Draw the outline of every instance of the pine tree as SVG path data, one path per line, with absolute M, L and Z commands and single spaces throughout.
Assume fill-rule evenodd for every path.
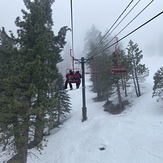
M 129 69 L 128 58 L 124 51 L 125 50 L 119 50 L 119 54 L 120 54 L 118 58 L 119 58 L 120 67 L 125 70 L 126 70 L 126 73 L 125 74 L 121 74 L 120 77 L 122 88 L 122 90 L 124 90 L 125 97 L 127 97 L 127 90 L 128 84 L 127 84 L 129 79 L 129 75 L 128 70 Z
M 124 75 L 122 74 L 118 74 L 114 73 L 116 74 L 111 74 L 112 78 L 112 87 L 115 87 L 116 88 L 116 92 L 114 93 L 117 93 L 118 100 L 117 101 L 117 110 L 118 112 L 122 111 L 124 107 L 122 101 L 123 101 L 122 98 L 121 92 L 122 92 L 124 85 L 123 83 L 124 81 Z M 125 62 L 124 59 L 125 59 L 123 49 L 122 51 L 119 47 L 117 50 L 118 51 L 113 52 L 111 56 L 111 65 L 110 69 L 115 68 L 124 68 L 125 65 L 121 65 Z M 121 87 L 122 85 L 122 89 L 123 88 L 122 90 Z
M 154 79 L 153 94 L 152 96 L 155 97 L 157 97 L 157 101 L 162 101 L 163 99 L 163 67 L 161 67 L 154 75 L 153 79 Z
M 85 36 L 84 43 L 84 53 L 85 53 L 89 56 L 87 56 L 88 58 L 92 56 L 94 54 L 87 54 L 87 53 L 91 52 L 92 48 L 92 46 L 96 45 L 98 41 L 97 39 L 100 34 L 100 31 L 94 26 L 96 25 L 92 25 L 90 29 L 90 30 L 87 31 Z
M 138 44 L 133 44 L 135 43 L 131 40 L 130 39 L 127 49 L 128 53 L 129 67 L 130 68 L 129 72 L 131 73 L 133 81 L 135 88 L 135 90 L 137 97 L 141 96 L 140 85 L 140 78 L 142 78 L 142 75 L 144 79 L 147 75 L 148 77 L 148 68 L 145 67 L 145 65 L 140 64 L 140 62 L 143 57 L 142 50 L 139 50 Z
M 0 60 L 3 58 L 9 58 L 1 67 L 0 89 L 4 88 L 1 94 L 0 104 L 1 108 L 0 113 L 1 121 L 3 129 L 2 139 L 13 143 L 16 155 L 11 162 L 14 161 L 18 163 L 26 163 L 27 159 L 27 149 L 31 144 L 36 145 L 42 141 L 44 127 L 51 119 L 46 117 L 49 117 L 53 114 L 57 114 L 58 100 L 56 93 L 60 88 L 59 83 L 63 84 L 63 80 L 60 75 L 56 64 L 62 61 L 60 53 L 66 43 L 65 38 L 66 33 L 69 29 L 66 27 L 61 28 L 57 36 L 55 36 L 52 30 L 53 21 L 51 17 L 52 13 L 51 6 L 55 0 L 36 0 L 32 1 L 28 0 L 23 0 L 29 12 L 22 10 L 23 16 L 23 21 L 18 17 L 15 22 L 17 27 L 20 28 L 17 30 L 18 36 L 16 39 L 12 34 L 9 38 L 2 30 L 1 33 Z M 63 92 L 62 104 L 65 102 L 63 112 L 69 112 L 69 108 L 70 108 L 68 96 Z M 5 40 L 13 40 L 9 45 L 5 44 Z M 3 68 L 6 68 L 4 73 Z M 31 142 L 29 146 L 28 142 Z
M 87 31 L 85 41 L 86 41 L 85 46 L 85 50 L 87 53 L 87 58 L 91 58 L 89 65 L 91 77 L 91 81 L 93 82 L 93 91 L 97 93 L 97 99 L 99 100 L 104 99 L 108 100 L 111 88 L 110 86 L 109 67 L 108 62 L 109 64 L 109 57 L 110 51 L 108 50 L 102 51 L 103 47 L 106 45 L 107 41 L 107 39 L 105 39 L 102 41 L 101 42 L 102 37 L 101 32 L 93 25 L 89 31 Z
M 3 132 L 1 136 L 2 140 L 5 144 L 5 146 L 8 141 L 11 145 L 13 141 L 14 143 L 18 153 L 22 152 L 23 153 L 20 159 L 24 162 L 27 154 L 27 152 L 25 148 L 27 148 L 28 136 L 28 124 L 24 125 L 24 121 L 28 122 L 29 120 L 29 116 L 25 116 L 28 109 L 27 107 L 28 103 L 25 99 L 25 98 L 29 99 L 26 97 L 22 88 L 25 83 L 20 84 L 19 67 L 19 61 L 17 57 L 18 52 L 16 48 L 15 47 L 15 42 L 14 38 L 7 36 L 7 34 L 2 30 L 1 34 L 2 43 L 1 48 L 2 46 L 2 53 L 1 58 L 3 58 L 8 59 L 3 63 L 1 68 L 7 68 L 5 69 L 1 69 L 2 72 L 1 85 L 3 89 L 0 100 L 1 109 L 0 112 L 1 121 L 3 129 L 2 130 Z M 8 46 L 6 43 L 5 44 L 6 40 L 13 40 L 8 42 Z M 22 112 L 24 115 L 24 117 L 21 116 Z
M 51 92 L 50 97 L 51 95 L 51 99 L 55 98 L 56 107 L 52 109 L 47 109 L 46 113 L 47 117 L 47 121 L 46 125 L 48 129 L 49 129 L 47 134 L 50 134 L 50 130 L 56 127 L 61 124 L 62 124 L 62 119 L 65 119 L 67 114 L 70 113 L 71 104 L 70 102 L 70 98 L 68 94 L 67 95 L 63 89 L 62 91 L 63 85 L 63 78 L 61 74 L 59 74 L 58 77 L 58 79 L 52 83 L 52 87 L 55 88 L 55 92 Z M 50 101 L 53 102 L 53 100 Z
M 98 72 L 96 80 L 93 80 L 94 88 L 97 92 L 97 96 L 98 100 L 106 100 L 108 101 L 110 96 L 112 93 L 112 76 L 110 72 L 110 64 L 111 66 L 110 59 L 110 55 L 108 54 L 104 55 L 102 55 L 95 57 L 96 61 L 96 67 L 98 71 L 96 72 Z M 98 81 L 97 86 L 95 84 L 97 83 L 94 81 Z M 93 77 L 96 75 L 92 75 Z

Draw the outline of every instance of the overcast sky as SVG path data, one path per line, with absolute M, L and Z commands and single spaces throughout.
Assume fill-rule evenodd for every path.
M 84 39 L 86 31 L 90 29 L 93 24 L 104 34 L 112 25 L 122 12 L 127 6 L 131 0 L 73 0 L 73 8 L 74 30 L 74 45 L 75 53 L 80 53 L 83 51 L 83 47 Z M 157 18 L 128 37 L 123 40 L 122 43 L 125 49 L 130 39 L 139 44 L 140 49 L 147 55 L 155 55 L 163 52 L 163 14 Z M 7 31 L 11 30 L 15 33 L 16 29 L 14 22 L 17 16 L 22 16 L 21 9 L 25 7 L 22 0 L 0 0 L 0 27 L 4 26 Z M 71 27 L 70 20 L 70 0 L 56 0 L 52 7 L 53 11 L 54 31 L 57 35 L 58 30 L 63 26 L 67 26 Z M 122 32 L 118 36 L 119 40 L 121 38 L 139 26 L 159 13 L 163 10 L 163 0 L 154 0 L 152 4 L 139 16 Z M 149 0 L 141 0 L 137 6 L 123 22 L 113 31 L 112 35 L 115 35 L 133 18 L 151 1 Z M 134 0 L 131 6 L 125 13 L 122 17 L 128 12 L 138 0 Z M 70 31 L 67 37 L 67 41 L 71 42 L 70 35 Z

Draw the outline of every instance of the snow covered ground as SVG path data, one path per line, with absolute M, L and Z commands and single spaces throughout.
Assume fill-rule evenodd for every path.
M 103 107 L 104 102 L 93 102 L 92 100 L 96 95 L 90 91 L 90 87 L 91 83 L 88 76 L 86 78 L 86 100 L 88 120 L 82 123 L 81 121 L 82 115 L 82 89 L 75 90 L 67 92 L 71 95 L 72 111 L 68 120 L 58 129 L 54 129 L 51 133 L 51 135 L 46 137 L 48 142 L 41 155 L 35 150 L 31 150 L 28 159 L 28 163 L 163 163 L 163 107 L 161 103 L 157 103 L 156 99 L 152 98 L 153 75 L 163 64 L 163 58 L 155 56 L 157 57 L 146 57 L 143 61 L 150 70 L 150 75 L 145 84 L 142 96 L 134 99 L 133 106 L 124 111 L 122 114 L 116 115 L 111 115 L 108 113 L 103 111 Z
M 97 95 L 90 91 L 91 82 L 89 80 L 89 76 L 86 76 L 86 103 L 88 120 L 84 122 L 81 122 L 82 114 L 82 89 L 74 90 L 67 92 L 70 94 L 72 105 L 72 110 L 66 122 L 58 128 L 51 131 L 51 135 L 45 137 L 47 141 L 47 146 L 41 151 L 41 155 L 35 148 L 29 151 L 28 163 L 163 163 L 163 107 L 161 103 L 157 103 L 155 98 L 152 99 L 153 75 L 163 64 L 163 58 L 155 56 L 157 57 L 146 57 L 143 61 L 150 70 L 150 75 L 145 84 L 141 97 L 134 99 L 132 107 L 127 109 L 119 115 L 110 115 L 109 113 L 102 111 L 104 110 L 103 106 L 104 102 L 93 102 L 92 99 Z M 0 158 L 0 162 L 4 161 Z

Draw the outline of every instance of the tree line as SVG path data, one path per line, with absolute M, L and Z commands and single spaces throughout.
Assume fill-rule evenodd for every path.
M 115 96 L 117 97 L 116 101 L 120 110 L 124 109 L 123 101 L 128 95 L 132 93 L 134 88 L 134 90 L 136 97 L 141 97 L 141 85 L 146 78 L 149 74 L 149 69 L 145 65 L 141 63 L 143 56 L 143 52 L 139 48 L 138 44 L 130 40 L 126 48 L 124 50 L 120 44 L 117 48 L 118 58 L 120 68 L 128 71 L 123 74 L 112 74 L 110 70 L 113 68 L 118 68 L 116 54 L 114 47 L 109 48 L 111 49 L 103 50 L 109 42 L 109 40 L 113 40 L 113 37 L 110 36 L 108 39 L 103 39 L 100 31 L 93 25 L 92 26 L 89 31 L 87 31 L 85 38 L 85 46 L 84 51 L 87 56 L 85 57 L 93 59 L 88 63 L 88 68 L 90 69 L 91 75 L 91 79 L 93 83 L 92 90 L 98 94 L 96 100 L 106 100 L 106 102 L 109 102 L 109 98 Z M 163 99 L 163 67 L 154 74 L 153 98 L 155 96 L 159 97 L 158 100 Z M 94 71 L 99 73 L 93 73 Z

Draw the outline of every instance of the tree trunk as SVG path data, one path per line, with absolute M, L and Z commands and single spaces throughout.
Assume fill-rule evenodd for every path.
M 34 139 L 34 140 L 28 144 L 28 148 L 30 149 L 36 146 L 41 142 L 43 138 L 44 122 L 44 110 L 41 110 L 41 113 L 38 113 L 36 114 L 35 123 Z M 43 92 L 40 90 L 38 92 L 37 103 L 37 107 L 40 107 L 40 104 L 42 100 L 43 96 Z
M 141 96 L 140 88 L 138 79 L 136 67 L 135 68 L 135 77 L 137 85 L 138 91 L 138 97 Z
M 134 72 L 132 71 L 133 83 L 134 83 L 135 91 L 138 98 L 138 93 L 136 84 L 135 79 Z
M 60 106 L 61 108 L 60 103 L 60 97 L 58 97 L 58 117 L 57 121 L 59 125 L 60 122 L 61 110 Z
M 35 120 L 36 122 L 35 123 L 35 127 L 34 140 L 28 144 L 28 149 L 30 149 L 36 146 L 40 143 L 41 143 L 41 142 L 43 139 L 43 132 L 44 128 L 43 121 L 43 115 L 37 115 Z
M 119 83 L 119 79 L 117 82 L 117 88 L 118 98 L 120 109 L 121 111 L 123 108 L 121 96 Z
M 11 158 L 11 159 L 6 162 L 9 163 L 26 163 L 27 161 L 28 145 L 29 129 L 29 117 L 27 117 L 22 120 L 21 125 L 17 118 L 15 118 L 15 121 L 13 125 L 14 129 L 15 130 L 18 132 L 15 132 L 14 137 L 16 147 L 17 151 L 17 154 Z
M 27 161 L 28 146 L 28 142 L 29 132 L 29 117 L 28 117 L 24 119 L 23 131 L 23 135 L 22 135 L 24 139 L 24 141 L 21 145 L 19 150 L 18 151 L 18 155 L 21 161 L 21 163 L 26 163 Z
M 127 89 L 126 78 L 124 78 L 124 87 L 125 93 L 125 97 L 127 97 Z
M 121 79 L 122 87 L 123 91 L 125 89 L 124 80 L 122 77 L 122 76 L 121 74 Z
M 97 94 L 97 98 L 99 101 L 101 97 L 101 93 L 99 84 L 98 75 L 95 75 L 95 79 L 96 83 L 95 81 L 96 85 Z

